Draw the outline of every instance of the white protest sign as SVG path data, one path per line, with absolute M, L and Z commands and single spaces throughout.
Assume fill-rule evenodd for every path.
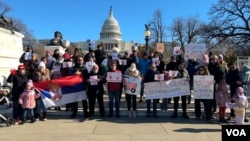
M 190 90 L 189 81 L 187 81 L 187 78 L 181 78 L 177 79 L 174 79 L 166 81 L 162 81 L 154 82 L 144 83 L 144 92 L 147 100 L 148 99 L 153 99 L 166 98 L 175 97 L 179 96 L 190 95 Z
M 63 62 L 63 68 L 69 68 L 73 66 L 73 63 L 71 62 Z
M 180 55 L 181 53 L 181 47 L 174 47 L 173 51 L 173 55 Z
M 118 60 L 119 58 L 118 57 L 118 53 L 112 53 L 111 56 L 112 56 L 112 60 Z
M 178 73 L 178 71 L 173 70 L 169 70 L 169 76 L 172 77 L 176 77 Z
M 90 85 L 97 85 L 98 84 L 97 79 L 97 75 L 92 75 L 94 76 L 90 76 Z
M 164 79 L 164 74 L 155 74 L 154 76 L 154 80 L 163 81 Z
M 32 53 L 30 52 L 25 52 L 24 60 L 32 60 Z
M 127 60 L 125 59 L 119 59 L 119 64 L 122 65 L 127 65 Z
M 152 58 L 152 62 L 155 66 L 159 66 L 160 62 L 159 58 Z
M 214 76 L 212 75 L 194 75 L 194 99 L 213 99 L 214 93 Z
M 203 59 L 203 55 L 205 54 L 206 50 L 206 45 L 202 43 L 200 44 L 189 44 L 185 45 L 185 54 L 184 58 L 187 59 Z
M 141 81 L 142 81 L 141 77 L 134 77 L 126 75 L 124 75 L 124 79 L 125 91 L 126 94 L 137 95 L 139 95 L 141 90 Z
M 121 72 L 107 72 L 107 79 L 106 77 L 107 81 L 108 82 L 122 82 L 122 76 Z

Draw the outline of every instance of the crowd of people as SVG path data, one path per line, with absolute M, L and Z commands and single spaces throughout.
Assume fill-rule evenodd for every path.
M 245 96 L 245 91 L 250 80 L 250 67 L 246 65 L 242 65 L 242 69 L 237 67 L 235 62 L 226 63 L 222 54 L 216 55 L 204 55 L 205 60 L 201 60 L 191 59 L 185 60 L 180 56 L 171 56 L 170 62 L 165 62 L 161 53 L 154 51 L 149 53 L 145 52 L 140 56 L 138 49 L 133 47 L 130 51 L 125 51 L 122 56 L 117 47 L 113 47 L 111 55 L 103 49 L 101 45 L 97 45 L 97 49 L 88 51 L 90 52 L 83 56 L 79 49 L 75 49 L 73 55 L 64 49 L 58 49 L 54 50 L 53 55 L 50 51 L 46 51 L 45 55 L 38 57 L 33 51 L 33 47 L 28 47 L 20 59 L 20 64 L 17 70 L 12 70 L 7 80 L 8 83 L 12 83 L 11 99 L 13 102 L 13 112 L 14 124 L 25 124 L 28 113 L 31 117 L 31 123 L 40 120 L 47 120 L 47 109 L 41 99 L 41 95 L 34 87 L 33 82 L 45 81 L 67 76 L 72 75 L 80 75 L 86 80 L 81 83 L 86 87 L 87 99 L 81 101 L 83 109 L 84 118 L 88 118 L 94 116 L 95 112 L 95 104 L 97 99 L 100 117 L 120 117 L 120 100 L 125 86 L 123 80 L 120 82 L 111 82 L 107 81 L 107 72 L 118 72 L 122 74 L 137 78 L 141 78 L 141 84 L 140 99 L 137 101 L 137 96 L 125 93 L 129 118 L 137 118 L 137 103 L 146 101 L 147 109 L 147 117 L 152 117 L 157 118 L 157 104 L 160 104 L 163 112 L 167 111 L 167 104 L 173 101 L 174 105 L 174 111 L 171 118 L 176 118 L 178 114 L 179 99 L 181 98 L 182 108 L 182 117 L 188 119 L 187 106 L 191 101 L 191 95 L 179 96 L 171 98 L 163 98 L 161 104 L 159 99 L 150 99 L 144 100 L 144 83 L 159 81 L 154 79 L 156 74 L 164 74 L 164 81 L 181 78 L 186 78 L 189 82 L 191 91 L 195 89 L 193 81 L 194 75 L 214 75 L 214 94 L 213 99 L 195 99 L 195 118 L 198 119 L 202 118 L 202 109 L 201 103 L 204 103 L 204 117 L 209 124 L 214 117 L 215 112 L 219 109 L 219 122 L 226 122 L 234 118 L 237 124 L 243 124 L 248 121 L 246 115 L 246 109 L 248 105 L 247 99 Z M 72 111 L 71 118 L 77 117 L 78 108 L 78 102 L 74 102 L 66 104 L 66 110 Z M 105 112 L 103 97 L 106 86 L 109 98 L 109 111 Z M 171 76 L 167 74 L 171 69 L 178 72 L 176 76 Z M 225 113 L 226 108 L 230 108 L 231 112 L 228 118 Z M 151 101 L 153 104 L 153 111 L 151 114 Z M 61 107 L 53 107 L 57 110 L 61 110 Z M 227 105 L 229 102 L 234 106 Z M 126 60 L 125 63 L 119 60 Z

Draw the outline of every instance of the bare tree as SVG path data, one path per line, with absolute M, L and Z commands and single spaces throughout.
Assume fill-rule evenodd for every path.
M 11 18 L 13 22 L 13 24 L 19 31 L 21 33 L 24 35 L 23 42 L 23 46 L 25 47 L 29 46 L 38 47 L 38 42 L 36 38 L 35 37 L 34 38 L 33 31 L 29 30 L 26 25 L 25 25 L 21 19 Z
M 163 22 L 163 15 L 161 10 L 159 9 L 155 10 L 155 11 L 153 15 L 153 19 L 149 22 L 151 26 L 150 25 L 151 37 L 149 38 L 153 39 L 153 42 L 163 42 L 165 37 L 166 37 L 166 27 Z
M 9 11 L 11 11 L 12 8 L 8 5 L 1 1 L 0 2 L 0 12 L 1 10 L 0 15 L 1 17 L 4 16 L 5 13 Z
M 211 10 L 210 8 L 209 14 L 211 17 L 211 21 L 208 25 L 204 26 L 203 27 L 203 31 L 207 33 L 207 38 L 211 40 L 212 39 L 216 38 L 216 41 L 221 42 L 227 40 L 233 41 L 235 45 L 240 46 L 246 46 L 250 47 L 250 9 L 250 4 L 249 0 L 219 0 L 218 3 L 212 5 Z
M 173 24 L 170 28 L 172 35 L 172 37 L 173 41 L 177 41 L 180 44 L 181 48 L 181 49 L 184 53 L 185 51 L 184 47 L 185 43 L 198 42 L 198 38 L 200 34 L 200 30 L 201 22 L 198 18 L 199 17 L 194 16 L 194 17 L 191 16 L 186 19 L 185 19 L 181 17 L 176 17 L 178 18 L 174 19 Z

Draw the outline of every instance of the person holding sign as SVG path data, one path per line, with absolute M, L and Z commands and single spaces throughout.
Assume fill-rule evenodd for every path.
M 210 120 L 212 119 L 211 102 L 213 100 L 209 99 L 195 99 L 195 115 L 196 119 L 200 119 L 201 117 L 201 104 L 199 103 L 203 102 L 205 113 L 205 118 L 208 123 L 209 123 L 213 122 Z M 197 75 L 210 75 L 210 74 L 206 66 L 200 66 Z M 194 85 L 194 91 L 196 86 L 197 85 Z
M 180 61 L 176 62 L 176 64 L 178 72 L 177 77 L 176 75 L 175 79 L 178 78 L 187 78 L 187 80 L 188 82 L 190 78 L 188 72 L 185 68 L 185 64 L 183 60 L 178 60 Z M 183 96 L 181 96 L 182 106 L 183 114 L 182 116 L 187 119 L 189 119 L 189 117 L 186 112 L 186 108 L 187 102 L 186 104 L 187 100 L 187 96 L 185 95 Z M 175 97 L 174 98 L 174 112 L 172 116 L 170 117 L 172 118 L 176 118 L 177 116 L 178 107 L 179 103 L 179 96 Z
M 100 117 L 105 117 L 104 101 L 103 100 L 104 88 L 103 84 L 107 81 L 105 80 L 103 75 L 99 73 L 99 67 L 96 63 L 92 68 L 92 69 L 86 79 L 87 81 L 87 90 L 89 102 L 89 117 L 93 116 L 94 114 L 94 112 L 96 98 L 99 106 Z
M 136 101 L 137 95 L 133 95 L 129 94 L 126 93 L 127 108 L 128 110 L 128 117 L 129 117 L 132 118 L 130 117 L 136 118 Z M 124 74 L 125 75 L 137 78 L 141 77 L 140 76 L 139 72 L 136 68 L 136 67 L 135 63 L 132 63 L 129 68 L 127 68 Z M 131 110 L 131 98 L 132 100 L 133 110 Z M 128 83 L 124 82 L 125 88 L 126 90 L 127 86 L 126 88 L 127 85 L 126 84 Z M 131 85 L 133 85 L 132 83 Z M 136 88 L 136 85 L 135 86 Z
M 109 96 L 109 113 L 108 117 L 113 117 L 113 101 L 115 98 L 115 102 L 116 116 L 118 118 L 120 118 L 120 91 L 122 82 L 121 79 L 122 75 L 121 71 L 117 69 L 117 63 L 118 62 L 114 61 L 111 63 L 111 67 L 110 69 L 107 73 L 107 88 Z
M 152 63 L 151 63 L 150 67 L 147 72 L 147 75 L 145 77 L 145 83 L 149 82 L 153 82 L 157 80 L 153 79 L 155 78 L 155 74 L 159 74 L 159 70 L 158 72 L 156 65 Z M 153 99 L 153 117 L 158 118 L 157 113 L 157 105 L 158 99 Z M 148 99 L 146 100 L 147 104 L 147 117 L 150 117 L 151 99 Z

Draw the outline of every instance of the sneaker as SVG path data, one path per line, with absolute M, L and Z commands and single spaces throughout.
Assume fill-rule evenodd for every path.
M 19 125 L 19 123 L 20 122 L 16 121 L 15 120 L 14 125 Z
M 42 121 L 46 121 L 47 119 L 48 118 L 43 118 Z

